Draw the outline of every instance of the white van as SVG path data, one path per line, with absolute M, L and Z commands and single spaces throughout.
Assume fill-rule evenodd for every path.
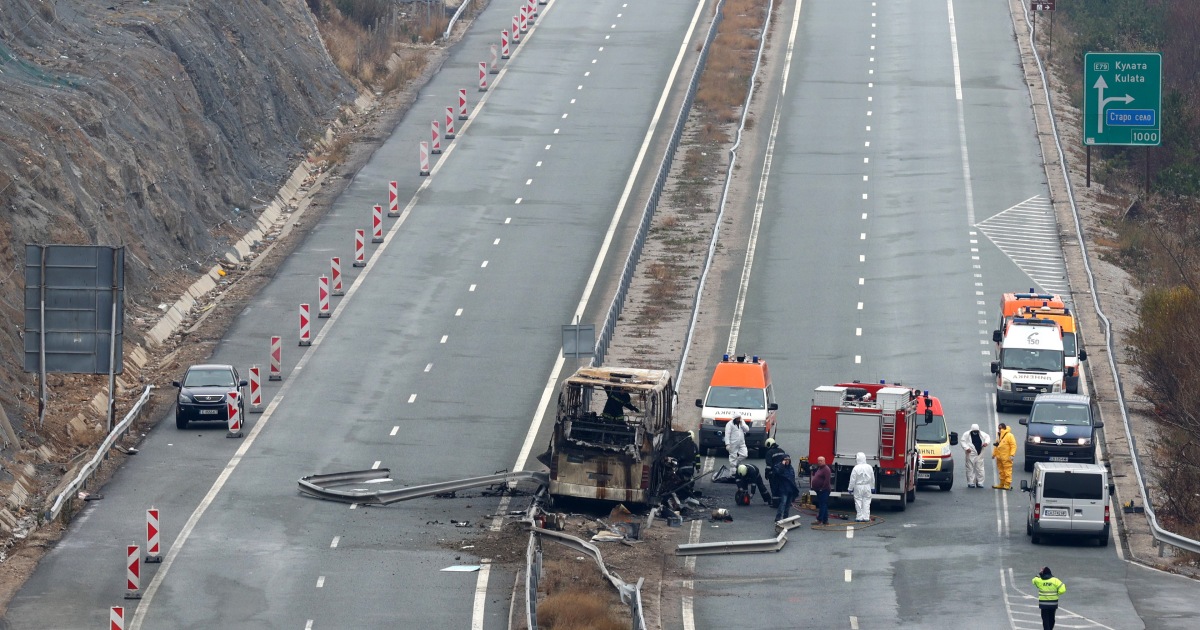
M 1027 532 L 1034 544 L 1039 544 L 1045 535 L 1079 536 L 1095 537 L 1100 546 L 1107 546 L 1110 538 L 1110 496 L 1114 489 L 1109 480 L 1107 468 L 1098 464 L 1037 462 L 1034 467 L 1032 485 L 1024 479 L 1020 484 L 1021 490 L 1029 494 L 1027 522 Z
M 991 372 L 995 374 L 996 410 L 1003 413 L 1009 406 L 1031 406 L 1035 397 L 1041 393 L 1064 392 L 1065 364 L 1062 331 L 1057 323 L 1048 319 L 1012 318 L 1003 331 L 994 331 L 994 340 L 1000 344 L 998 360 L 991 362 Z

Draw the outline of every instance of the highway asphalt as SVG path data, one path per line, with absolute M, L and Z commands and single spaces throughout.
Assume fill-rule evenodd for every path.
M 400 484 L 415 484 L 490 473 L 514 466 L 559 349 L 559 327 L 571 319 L 697 4 L 621 1 L 551 2 L 502 75 L 491 75 L 487 104 L 478 112 L 477 67 L 520 5 L 508 0 L 489 5 L 395 131 L 215 349 L 212 362 L 267 366 L 269 336 L 283 335 L 284 381 L 265 384 L 267 412 L 247 418 L 246 438 L 227 440 L 225 428 L 197 426 L 178 432 L 169 417 L 147 437 L 140 452 L 104 487 L 105 500 L 89 503 L 12 603 L 0 628 L 101 628 L 112 604 L 140 608 L 129 628 L 506 628 L 513 575 L 497 567 L 486 582 L 476 573 L 445 573 L 440 569 L 477 560 L 457 544 L 465 536 L 449 520 L 483 524 L 497 508 L 495 500 L 427 500 L 385 508 L 361 508 L 300 497 L 295 480 L 309 474 L 386 466 Z M 144 568 L 141 602 L 124 601 L 124 544 L 140 540 L 149 506 L 160 508 L 166 562 Z M 426 188 L 417 173 L 417 144 L 456 99 L 458 88 L 466 88 L 472 116 L 440 158 Z M 386 242 L 369 245 L 366 270 L 351 267 L 353 229 L 370 227 L 370 206 L 386 202 L 386 184 L 398 179 L 401 204 L 418 195 L 403 219 L 385 219 Z M 330 256 L 340 256 L 348 294 L 334 300 L 333 318 L 316 319 L 317 276 L 328 272 Z M 306 350 L 297 346 L 297 307 L 300 302 L 312 303 L 314 344 Z
M 999 294 L 1029 289 L 1032 279 L 975 226 L 987 218 L 1048 193 L 1006 2 L 849 2 L 812 0 L 781 3 L 775 51 L 786 48 L 790 23 L 800 10 L 786 97 L 774 90 L 760 95 L 764 120 L 779 101 L 783 108 L 737 350 L 769 360 L 780 406 L 779 442 L 794 455 L 807 454 L 808 412 L 814 387 L 855 379 L 896 381 L 930 390 L 944 403 L 950 428 L 962 434 L 975 422 L 994 435 L 997 422 L 1015 424 L 1020 414 L 995 414 L 989 370 Z M 1045 564 L 1068 584 L 1059 627 L 1094 628 L 1189 628 L 1197 625 L 1196 583 L 1123 562 L 1117 546 L 1065 541 L 1033 547 L 1024 531 L 1027 498 L 1024 493 L 965 488 L 962 472 L 951 492 L 925 488 L 904 513 L 876 507 L 884 522 L 855 531 L 796 529 L 778 554 L 700 557 L 695 563 L 694 599 L 683 598 L 682 611 L 664 611 L 669 627 L 687 628 L 1041 628 L 1030 579 Z M 735 522 L 727 524 L 695 523 L 700 542 L 763 538 L 773 535 L 773 511 L 760 505 L 734 509 L 732 486 L 708 485 L 713 501 L 733 508 Z M 763 121 L 754 128 L 764 146 L 771 127 Z M 1040 269 L 1035 275 L 1047 284 L 1063 281 Z M 725 349 L 722 338 L 709 352 L 714 363 Z M 1024 478 L 1018 454 L 1014 485 Z M 738 264 L 725 286 L 737 287 Z M 760 174 L 762 161 L 743 170 Z

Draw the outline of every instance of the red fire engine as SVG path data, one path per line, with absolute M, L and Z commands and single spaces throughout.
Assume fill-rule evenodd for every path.
M 911 388 L 884 383 L 872 384 L 854 382 L 815 388 L 811 411 L 809 463 L 815 465 L 818 457 L 824 457 L 832 469 L 833 491 L 830 496 L 850 496 L 848 482 L 858 452 L 865 453 L 868 463 L 875 467 L 876 485 L 873 500 L 892 501 L 897 509 L 902 510 L 916 498 L 917 470 L 921 461 L 916 439 L 917 424 L 925 420 L 917 415 L 917 402 L 922 393 Z

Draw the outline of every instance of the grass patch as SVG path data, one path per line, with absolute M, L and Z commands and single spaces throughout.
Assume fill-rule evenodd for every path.
M 553 545 L 546 547 L 542 577 L 538 586 L 548 594 L 539 601 L 537 609 L 538 626 L 553 630 L 623 630 L 629 627 L 628 617 L 619 613 L 624 609 L 613 587 L 602 576 L 594 563 L 550 557 L 557 552 Z

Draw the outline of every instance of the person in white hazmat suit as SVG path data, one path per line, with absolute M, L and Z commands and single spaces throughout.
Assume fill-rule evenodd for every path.
M 966 466 L 966 476 L 969 488 L 983 488 L 985 473 L 983 452 L 986 447 L 991 446 L 990 437 L 980 429 L 978 424 L 973 424 L 970 430 L 960 442 L 965 452 Z
M 865 453 L 859 452 L 856 456 L 856 464 L 851 473 L 848 485 L 852 492 L 857 513 L 855 522 L 870 522 L 870 507 L 872 491 L 876 484 L 874 468 L 868 464 Z
M 727 423 L 725 430 L 724 441 L 728 454 L 730 470 L 735 471 L 740 464 L 748 458 L 748 450 L 745 439 L 746 429 L 744 422 L 740 416 L 736 416 Z

